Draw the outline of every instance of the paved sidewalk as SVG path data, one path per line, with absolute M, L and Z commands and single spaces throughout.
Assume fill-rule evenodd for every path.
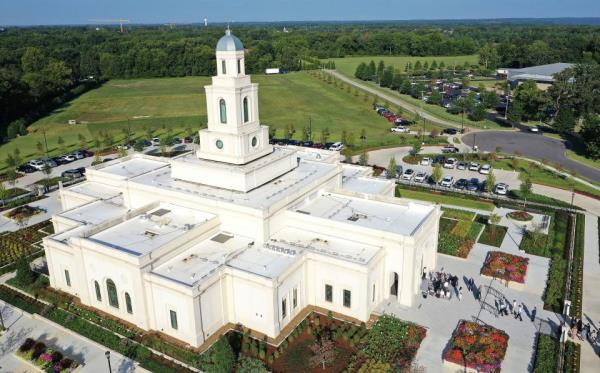
M 584 322 L 589 323 L 592 328 L 600 329 L 600 297 L 598 294 L 598 288 L 600 284 L 599 241 L 598 243 L 598 217 L 591 214 L 586 214 L 585 227 L 584 254 L 583 287 L 583 293 L 582 316 Z M 600 371 L 600 346 L 596 344 L 595 351 L 589 343 L 584 341 L 582 342 L 581 369 L 582 373 L 591 372 L 589 373 Z
M 93 373 L 109 371 L 105 354 L 107 349 L 96 344 L 75 334 L 61 329 L 41 318 L 34 318 L 17 308 L 7 305 L 0 301 L 0 307 L 5 323 L 10 329 L 0 338 L 0 373 L 27 372 L 35 373 L 39 372 L 17 358 L 13 353 L 25 339 L 29 337 L 43 341 L 46 345 L 50 346 L 60 351 L 65 355 L 85 364 L 79 371 Z M 135 362 L 111 350 L 111 366 L 113 372 L 147 372 L 143 368 L 136 366 Z
M 537 194 L 543 195 L 559 200 L 569 203 L 571 203 L 572 194 L 570 191 L 546 186 L 537 184 L 533 184 L 533 192 Z M 574 201 L 574 205 L 578 206 L 597 216 L 600 216 L 600 200 L 599 200 L 575 193 Z

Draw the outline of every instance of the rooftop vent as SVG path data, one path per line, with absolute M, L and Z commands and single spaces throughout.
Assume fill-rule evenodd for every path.
M 151 238 L 151 239 L 158 235 L 157 233 L 152 231 L 146 230 L 144 234 L 147 237 Z
M 220 243 L 224 243 L 226 242 L 234 236 L 222 233 L 220 233 L 215 236 L 211 238 L 211 240 Z
M 311 213 L 303 210 L 296 210 L 297 213 L 305 214 L 307 215 L 311 215 Z
M 348 216 L 347 220 L 355 222 L 359 220 L 360 219 L 365 219 L 368 217 L 364 214 L 356 213 L 353 213 L 349 218 Z
M 155 216 L 160 217 L 170 212 L 170 210 L 161 208 L 157 210 L 156 210 L 151 213 L 151 215 Z

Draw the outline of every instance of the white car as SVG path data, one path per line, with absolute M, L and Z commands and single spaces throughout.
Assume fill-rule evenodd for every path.
M 409 128 L 400 126 L 396 126 L 398 127 L 393 127 L 391 128 L 391 132 L 408 133 L 410 131 Z
M 344 147 L 343 143 L 339 142 L 335 142 L 337 143 L 332 144 L 330 148 L 328 149 L 331 151 L 341 151 Z
M 507 185 L 503 183 L 498 183 L 500 184 L 497 184 L 493 192 L 499 195 L 506 195 L 508 191 L 508 187 Z
M 425 166 L 429 166 L 431 163 L 431 158 L 427 157 L 423 158 L 420 162 L 420 165 Z
M 402 179 L 405 180 L 409 181 L 413 178 L 414 174 L 414 170 L 409 168 L 410 169 L 406 169 L 402 174 Z
M 469 165 L 469 170 L 472 171 L 478 171 L 480 166 L 479 163 L 475 162 L 471 162 Z
M 78 159 L 74 154 L 69 154 L 61 157 L 61 159 L 67 162 L 72 162 Z
M 539 133 L 539 128 L 536 126 L 530 127 L 530 132 L 537 133 Z
M 151 142 L 151 145 L 156 146 L 160 145 L 160 138 L 156 137 L 154 138 L 152 138 L 150 142 Z
M 453 183 L 453 179 L 454 180 L 452 176 L 445 176 L 440 182 L 440 186 L 445 187 L 451 187 Z
M 419 172 L 415 175 L 414 180 L 415 182 L 422 183 L 427 179 L 427 174 L 424 172 Z
M 29 165 L 39 171 L 43 170 L 45 164 L 43 161 L 39 160 L 35 159 L 37 160 L 32 160 L 28 162 Z
M 454 158 L 448 158 L 444 163 L 443 167 L 449 169 L 454 169 L 456 165 L 456 161 L 458 161 Z
M 491 166 L 488 164 L 483 164 L 479 170 L 479 173 L 482 174 L 487 175 L 489 174 L 491 170 Z

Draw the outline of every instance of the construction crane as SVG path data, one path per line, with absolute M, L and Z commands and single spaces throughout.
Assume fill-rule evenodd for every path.
M 88 21 L 92 22 L 104 24 L 111 24 L 118 23 L 120 26 L 120 32 L 123 33 L 125 32 L 124 25 L 126 23 L 130 23 L 130 20 L 121 18 L 117 19 L 91 19 Z

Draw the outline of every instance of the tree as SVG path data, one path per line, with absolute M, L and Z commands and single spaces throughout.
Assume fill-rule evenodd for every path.
M 441 93 L 437 90 L 433 90 L 427 102 L 431 104 L 440 105 L 442 101 L 442 97 Z
M 432 180 L 436 183 L 434 184 L 439 184 L 443 176 L 442 168 L 440 164 L 438 162 L 434 168 L 431 176 Z
M 485 44 L 479 51 L 479 64 L 484 66 L 487 69 L 493 69 L 498 67 L 499 59 L 498 53 L 496 48 L 490 44 Z
M 367 166 L 368 164 L 368 153 L 365 151 L 367 150 L 363 150 L 360 155 L 359 160 L 359 164 L 362 166 Z
M 483 105 L 481 104 L 476 104 L 471 110 L 469 114 L 469 119 L 473 120 L 474 121 L 483 121 L 486 117 L 486 111 Z
M 526 208 L 527 199 L 528 199 L 532 192 L 532 184 L 530 178 L 527 176 L 523 178 L 519 188 L 521 195 L 523 198 L 525 202 L 524 207 L 524 211 Z
M 512 103 L 512 105 L 508 108 L 507 119 L 507 120 L 510 124 L 514 126 L 520 124 L 523 116 L 523 110 L 522 105 L 520 102 L 516 101 Z
M 368 76 L 368 79 L 371 80 L 376 79 L 377 69 L 374 61 L 372 60 L 371 60 L 368 66 L 367 72 Z
M 366 63 L 362 62 L 357 66 L 355 73 L 355 77 L 362 80 L 367 80 L 368 78 L 368 67 Z
M 523 110 L 523 115 L 528 119 L 540 119 L 545 115 L 546 109 L 550 101 L 548 95 L 537 87 L 537 83 L 532 80 L 528 80 L 517 87 L 515 95 L 515 104 L 520 104 Z
M 61 152 L 64 152 L 65 150 L 65 142 L 64 140 L 60 135 L 57 139 L 57 143 Z
M 499 99 L 495 91 L 491 90 L 484 90 L 481 95 L 482 99 L 482 104 L 486 107 L 484 108 L 490 109 L 495 108 L 499 103 Z
M 245 356 L 246 357 L 241 357 L 236 368 L 236 373 L 269 373 L 269 371 L 261 360 Z
M 391 157 L 388 164 L 387 171 L 387 178 L 390 179 L 396 178 L 397 174 L 397 166 L 396 161 L 394 157 Z
M 16 273 L 15 280 L 19 285 L 24 286 L 28 286 L 34 283 L 36 279 L 36 274 L 32 270 L 28 261 L 25 256 L 21 256 L 17 261 L 16 266 Z
M 492 192 L 496 184 L 496 178 L 492 169 L 490 171 L 486 178 L 486 191 L 488 192 Z
M 45 152 L 44 151 L 43 143 L 42 145 L 41 141 L 38 141 L 36 144 L 36 148 L 38 155 L 42 156 Z
M 229 343 L 225 337 L 221 336 L 210 348 L 210 349 L 200 356 L 200 365 L 205 372 L 221 372 L 225 373 L 233 371 L 235 364 L 235 355 Z
M 586 152 L 589 157 L 593 159 L 600 159 L 600 118 L 596 115 L 590 114 L 585 117 L 583 124 L 583 127 L 581 131 L 581 135 L 584 141 L 585 145 Z
M 310 348 L 314 355 L 310 359 L 310 366 L 313 368 L 321 364 L 324 370 L 326 365 L 331 363 L 335 360 L 336 352 L 336 348 L 334 343 L 331 339 L 327 338 L 322 338 L 320 341 L 310 346 Z
M 393 66 L 387 66 L 384 70 L 380 80 L 380 85 L 383 87 L 390 87 L 392 84 L 394 76 L 394 73 Z
M 83 134 L 79 133 L 78 136 L 79 145 L 82 149 L 86 148 L 87 142 L 86 138 Z
M 329 139 L 330 134 L 328 128 L 326 127 L 321 129 L 320 138 L 320 140 L 321 144 L 325 145 L 326 144 L 328 139 Z
M 378 65 L 376 75 L 377 79 L 377 83 L 381 84 L 381 81 L 384 73 L 385 67 L 383 60 L 380 60 L 379 64 Z
M 563 107 L 557 114 L 552 125 L 554 129 L 558 132 L 565 133 L 572 131 L 575 127 L 576 122 L 573 113 L 571 109 L 567 107 Z
M 27 134 L 27 132 L 24 119 L 19 119 L 10 123 L 7 128 L 7 136 L 10 140 L 11 139 Z
M 422 146 L 420 142 L 415 142 L 410 152 L 412 156 L 416 156 L 421 150 L 422 148 Z
M 497 232 L 497 227 L 501 220 L 501 216 L 495 213 L 491 213 L 489 217 L 489 222 L 491 225 L 491 234 L 494 238 L 496 236 Z

